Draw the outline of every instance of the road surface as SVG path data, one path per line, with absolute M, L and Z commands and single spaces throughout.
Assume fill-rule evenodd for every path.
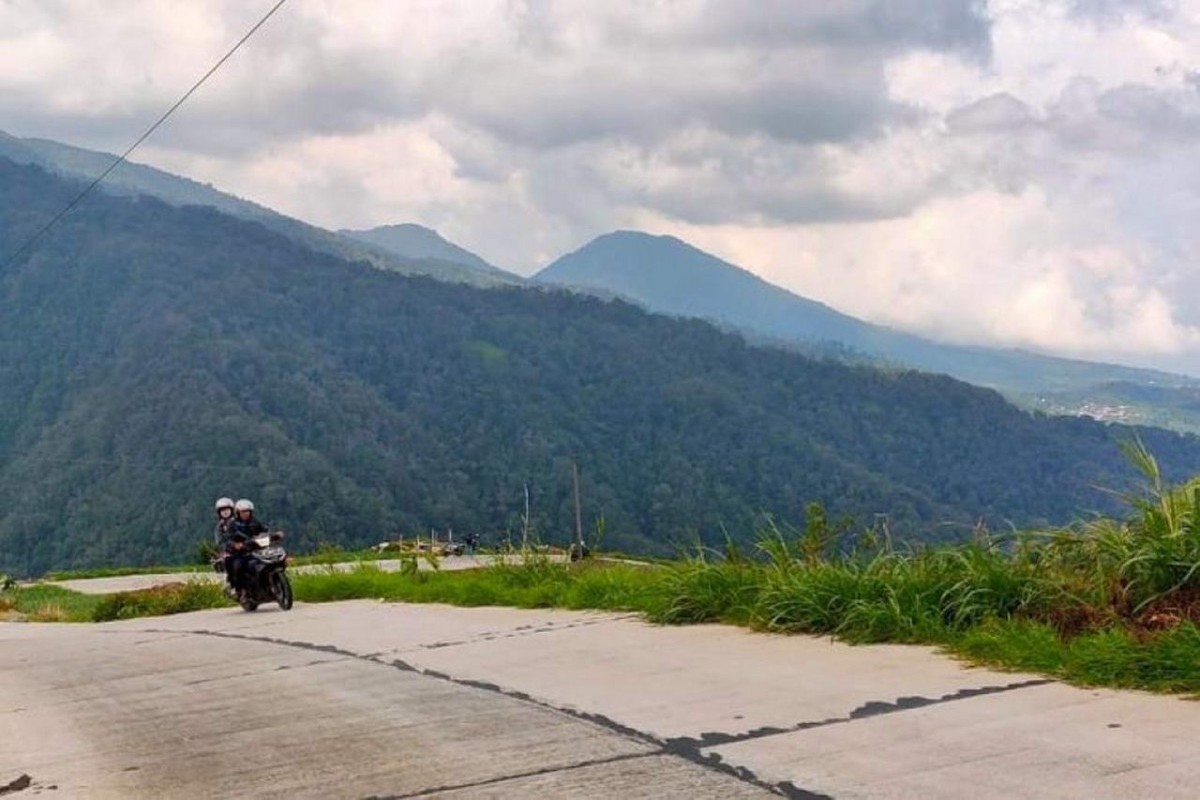
M 221 582 L 225 580 L 224 576 L 208 568 L 198 569 L 186 572 L 159 573 L 97 578 L 89 578 L 44 582 L 50 585 L 58 586 L 87 594 L 105 594 L 142 589 L 166 584 L 183 583 L 194 580 Z M 388 572 L 400 571 L 404 562 L 394 559 L 382 559 L 364 562 L 349 562 L 330 565 L 307 565 L 288 568 L 294 573 L 308 573 L 325 571 L 331 569 L 344 572 L 350 571 L 363 564 Z M 489 555 L 442 556 L 438 560 L 438 570 L 449 571 L 480 568 L 494 565 L 498 559 Z M 417 558 L 417 567 L 423 571 L 435 569 L 425 558 Z M 546 556 L 551 561 L 560 562 L 565 561 L 565 557 L 557 555 Z
M 823 639 L 764 635 L 726 626 L 654 627 L 629 616 L 593 613 L 452 608 L 355 601 L 249 614 L 232 609 L 99 625 L 0 624 L 0 788 L 27 775 L 29 785 L 10 796 L 97 797 L 663 797 L 1010 798 L 1193 798 L 1200 783 L 1200 705 L 1177 698 L 1069 687 L 1032 676 L 964 668 L 926 648 L 894 646 L 849 647 Z

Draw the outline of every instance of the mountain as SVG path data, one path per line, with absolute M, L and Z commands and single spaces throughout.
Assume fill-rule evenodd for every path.
M 997 394 L 936 375 L 890 372 L 810 359 L 780 349 L 756 347 L 707 323 L 655 315 L 623 302 L 524 287 L 485 289 L 380 270 L 317 251 L 266 227 L 208 208 L 97 194 L 68 215 L 35 247 L 0 271 L 0 571 L 27 575 L 58 567 L 185 560 L 211 531 L 211 501 L 219 495 L 250 496 L 301 550 L 323 542 L 358 545 L 432 529 L 483 533 L 492 541 L 520 530 L 524 486 L 530 487 L 535 531 L 546 541 L 566 542 L 572 527 L 571 461 L 580 465 L 587 528 L 603 523 L 607 545 L 643 553 L 751 537 L 764 511 L 799 524 L 810 500 L 869 524 L 885 514 L 896 537 L 927 539 L 959 535 L 982 517 L 995 525 L 1063 522 L 1114 502 L 1096 487 L 1122 487 L 1132 477 L 1115 444 L 1139 431 L 1082 419 L 1050 418 L 1017 410 Z M 0 251 L 10 252 L 77 193 L 82 184 L 0 157 Z M 1172 477 L 1200 468 L 1200 441 L 1147 428 L 1139 432 Z
M 425 274 L 439 279 L 488 286 L 519 282 L 520 278 L 490 267 L 483 269 L 459 261 L 428 258 L 408 258 L 383 248 L 368 245 L 286 216 L 268 208 L 217 190 L 211 186 L 140 164 L 125 161 L 99 187 L 103 192 L 123 196 L 151 196 L 175 206 L 206 206 L 243 219 L 257 222 L 316 251 L 351 260 L 361 260 L 380 268 L 407 274 Z M 0 156 L 21 164 L 35 164 L 62 176 L 90 181 L 110 166 L 117 157 L 112 154 L 88 150 L 45 139 L 14 137 L 0 130 Z
M 376 227 L 366 230 L 353 230 L 345 229 L 338 231 L 339 235 L 375 246 L 404 259 L 413 261 L 430 260 L 446 262 L 471 268 L 485 274 L 492 273 L 512 281 L 518 280 L 516 276 L 492 265 L 473 253 L 447 240 L 430 228 L 410 223 Z
M 708 319 L 764 337 L 789 342 L 834 341 L 875 359 L 950 376 L 1020 397 L 1059 392 L 1085 393 L 1091 387 L 1117 382 L 1128 384 L 1200 387 L 1200 380 L 1162 372 L 1046 356 L 1018 350 L 948 345 L 859 320 L 812 300 L 800 297 L 673 237 L 625 231 L 604 235 L 549 265 L 535 277 L 538 282 L 622 295 L 655 312 Z

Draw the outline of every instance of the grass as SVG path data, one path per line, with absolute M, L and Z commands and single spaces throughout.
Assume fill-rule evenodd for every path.
M 190 581 L 186 583 L 165 585 L 139 590 L 102 595 L 91 613 L 92 621 L 98 622 L 152 616 L 159 616 L 233 606 L 233 602 L 225 594 L 222 584 L 200 581 Z
M 225 596 L 219 584 L 192 581 L 185 583 L 165 585 L 140 590 L 102 595 L 89 595 L 55 586 L 39 585 L 13 588 L 0 592 L 0 620 L 7 618 L 36 622 L 100 622 L 149 616 L 157 616 L 230 606 L 232 602 Z
M 1190 622 L 1147 636 L 1119 627 L 1089 631 L 1065 638 L 1049 625 L 1028 621 L 993 621 L 966 632 L 946 643 L 948 651 L 975 663 L 1050 675 L 1079 685 L 1134 689 L 1195 695 L 1200 692 L 1200 628 Z
M 58 587 L 37 585 L 29 587 L 8 589 L 0 593 L 0 619 L 7 617 L 37 622 L 87 622 L 92 620 L 92 613 L 101 597 L 87 595 Z
M 325 602 L 361 598 L 373 598 L 399 602 L 442 603 L 463 606 L 498 605 L 525 608 L 599 609 L 650 612 L 654 603 L 657 579 L 653 569 L 621 564 L 611 566 L 596 564 L 569 565 L 534 556 L 521 561 L 472 570 L 387 572 L 365 563 L 348 572 L 325 572 L 294 574 L 292 580 L 296 598 L 304 602 Z

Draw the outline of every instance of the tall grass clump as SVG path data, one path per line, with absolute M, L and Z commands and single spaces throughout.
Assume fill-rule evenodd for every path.
M 1104 620 L 1133 620 L 1152 627 L 1163 627 L 1189 618 L 1200 622 L 1196 614 L 1200 601 L 1200 476 L 1174 488 L 1165 482 L 1155 459 L 1139 441 L 1125 446 L 1126 455 L 1145 479 L 1142 491 L 1121 495 L 1134 512 L 1127 520 L 1099 519 L 1051 535 L 1039 553 L 1062 578 L 1063 585 Z
M 872 552 L 856 548 L 814 560 L 807 556 L 789 557 L 788 543 L 776 531 L 765 547 L 771 557 L 760 570 L 751 620 L 755 626 L 773 631 L 831 634 L 857 642 L 899 641 L 939 642 L 985 619 L 1010 616 L 1042 603 L 1054 589 L 1033 562 L 1011 557 L 998 542 L 979 542 L 952 548 L 898 551 L 887 545 Z
M 226 595 L 222 586 L 214 582 L 192 580 L 186 583 L 170 584 L 143 589 L 117 593 L 100 596 L 90 615 L 91 621 L 100 622 L 151 616 L 159 616 L 232 606 L 232 602 Z
M 26 620 L 33 622 L 90 622 L 93 610 L 100 598 L 58 587 L 42 585 L 22 586 L 14 585 L 0 591 L 0 619 Z
M 721 622 L 747 625 L 761 577 L 761 567 L 752 560 L 732 541 L 727 541 L 723 554 L 699 546 L 694 555 L 667 567 L 657 576 L 660 584 L 657 601 L 649 611 L 652 620 L 670 624 Z

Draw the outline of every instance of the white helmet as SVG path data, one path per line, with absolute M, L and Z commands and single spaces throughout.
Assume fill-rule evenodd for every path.
M 244 511 L 254 511 L 254 504 L 248 499 L 238 499 L 235 505 L 235 509 L 239 512 Z
M 231 498 L 225 497 L 220 497 L 215 504 L 215 510 L 218 512 L 227 508 L 232 510 L 235 506 L 234 502 Z

